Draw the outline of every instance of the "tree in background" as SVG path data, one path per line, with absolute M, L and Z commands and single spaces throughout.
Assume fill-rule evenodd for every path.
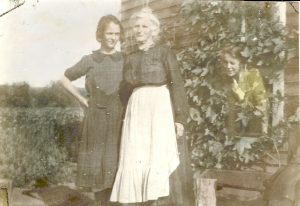
M 30 87 L 27 83 L 23 82 L 19 83 L 17 83 L 10 85 L 12 86 L 5 85 L 1 86 L 0 89 L 1 106 L 8 106 L 8 105 L 12 107 L 29 107 L 31 106 L 30 99 L 31 99 L 30 94 Z
M 63 107 L 61 108 L 70 107 L 79 107 L 79 104 L 72 98 L 70 96 L 63 88 L 62 89 L 58 83 L 52 82 L 48 85 L 44 87 L 39 88 L 31 87 L 27 82 L 22 82 L 20 83 L 16 83 L 9 85 L 8 84 L 0 86 L 0 107 L 17 107 L 28 108 L 32 107 L 36 108 L 47 107 Z M 85 89 L 79 89 L 83 95 L 86 95 Z

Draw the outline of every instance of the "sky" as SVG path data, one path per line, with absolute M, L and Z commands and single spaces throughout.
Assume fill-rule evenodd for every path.
M 95 38 L 95 33 L 97 24 L 101 16 L 108 14 L 113 14 L 120 18 L 120 14 L 121 0 L 25 0 L 25 4 L 5 15 L 0 18 L 0 84 L 22 82 L 26 82 L 35 87 L 40 87 L 49 85 L 51 81 L 55 81 L 59 79 L 67 68 L 73 65 L 80 60 L 82 56 L 91 53 L 91 51 L 98 49 L 100 45 Z M 0 0 L 0 14 L 9 6 L 5 4 L 10 0 Z M 84 87 L 84 77 L 74 82 L 75 86 Z

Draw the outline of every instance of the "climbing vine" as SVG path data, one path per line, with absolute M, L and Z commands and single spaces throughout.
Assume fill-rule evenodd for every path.
M 242 168 L 260 159 L 265 153 L 277 150 L 285 142 L 290 122 L 283 119 L 275 126 L 271 124 L 273 115 L 272 105 L 280 103 L 284 98 L 281 93 L 272 91 L 272 85 L 278 80 L 278 76 L 283 70 L 288 60 L 293 57 L 296 48 L 288 43 L 299 34 L 287 30 L 275 16 L 277 9 L 273 4 L 238 2 L 213 2 L 193 1 L 187 0 L 182 3 L 181 11 L 185 20 L 186 32 L 193 37 L 189 45 L 179 51 L 178 57 L 185 80 L 185 85 L 191 108 L 189 122 L 187 128 L 192 144 L 192 159 L 195 167 L 206 168 Z M 241 54 L 245 59 L 248 68 L 257 68 L 261 73 L 268 92 L 268 100 L 270 104 L 268 111 L 269 124 L 267 132 L 261 132 L 253 137 L 243 133 L 238 133 L 234 135 L 229 134 L 225 126 L 228 113 L 227 107 L 228 103 L 224 89 L 216 86 L 219 82 L 218 61 L 221 49 L 227 44 L 239 45 L 242 49 Z M 235 123 L 239 123 L 245 128 L 251 123 L 259 122 L 264 117 L 259 107 L 250 108 L 240 105 L 240 109 Z

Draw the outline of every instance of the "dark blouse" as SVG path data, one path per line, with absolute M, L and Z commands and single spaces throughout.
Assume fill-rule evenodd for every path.
M 121 53 L 117 52 L 109 55 L 101 53 L 98 49 L 91 54 L 83 56 L 81 60 L 73 66 L 69 68 L 65 71 L 65 75 L 68 79 L 72 81 L 77 79 L 85 75 L 86 80 L 85 81 L 85 85 L 87 92 L 91 95 L 95 94 L 95 91 L 100 90 L 106 94 L 110 94 L 117 93 L 119 86 L 120 81 L 121 83 L 122 77 L 122 70 L 123 58 Z
M 130 83 L 133 88 L 146 85 L 161 85 L 166 84 L 169 86 L 175 119 L 175 122 L 178 122 L 184 124 L 186 123 L 188 114 L 188 107 L 187 100 L 182 77 L 180 72 L 178 63 L 175 55 L 168 46 L 161 45 L 157 45 L 146 51 L 142 51 L 138 50 L 132 53 L 125 58 L 124 73 L 124 78 L 127 83 Z

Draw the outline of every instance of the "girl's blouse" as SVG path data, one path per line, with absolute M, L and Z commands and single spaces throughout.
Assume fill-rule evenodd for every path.
M 175 55 L 168 46 L 161 45 L 157 45 L 148 49 L 150 50 L 144 51 L 138 50 L 132 53 L 125 58 L 124 73 L 124 78 L 126 82 L 130 84 L 133 88 L 143 86 L 156 85 L 160 85 L 167 84 L 169 87 L 171 95 L 175 120 L 177 122 L 184 124 L 186 123 L 188 112 L 188 107 L 187 100 L 182 77 L 180 72 L 178 63 Z
M 267 95 L 263 80 L 258 69 L 254 68 L 250 68 L 252 69 L 242 70 L 239 75 L 239 79 L 235 86 L 233 84 L 231 89 L 233 93 L 228 93 L 231 103 L 238 103 L 243 102 L 248 106 L 252 107 L 263 106 L 267 103 Z M 230 98 L 230 94 L 233 96 L 231 97 Z
M 100 50 L 96 50 L 91 54 L 83 56 L 81 60 L 73 66 L 67 69 L 64 73 L 66 77 L 72 81 L 77 79 L 85 75 L 85 86 L 87 91 L 91 96 L 95 95 L 99 93 L 99 91 L 103 92 L 106 94 L 113 94 L 118 92 L 119 86 L 122 79 L 123 69 L 123 58 L 121 53 L 117 52 L 109 55 L 101 53 Z

